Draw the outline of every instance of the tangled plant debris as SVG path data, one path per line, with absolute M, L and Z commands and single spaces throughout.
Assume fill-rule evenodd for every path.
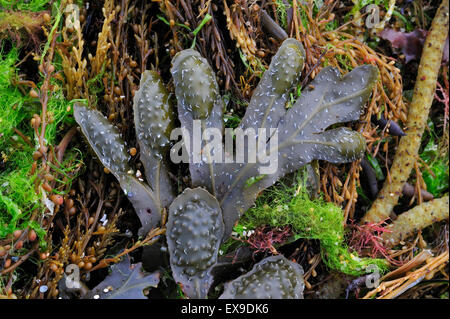
M 90 2 L 79 0 L 0 0 L 0 298 L 210 298 L 424 298 L 448 296 L 448 106 L 448 1 L 325 1 L 166 0 L 162 1 L 110 0 Z M 377 285 L 367 285 L 373 270 L 382 277 Z M 387 201 L 390 209 L 379 209 Z

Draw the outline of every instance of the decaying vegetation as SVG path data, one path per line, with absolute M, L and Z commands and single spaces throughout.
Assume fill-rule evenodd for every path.
M 147 163 L 168 150 L 145 144 L 138 137 L 145 127 L 135 102 L 151 73 L 165 83 L 164 103 L 176 105 L 180 83 L 171 73 L 172 59 L 183 50 L 192 49 L 205 59 L 217 81 L 216 97 L 223 106 L 223 127 L 237 128 L 252 106 L 252 98 L 285 38 L 294 38 L 303 48 L 305 57 L 293 87 L 284 92 L 279 108 L 290 110 L 320 83 L 320 74 L 334 67 L 339 74 L 356 74 L 368 64 L 379 71 L 360 116 L 338 125 L 331 121 L 320 130 L 358 131 L 365 140 L 365 150 L 351 162 L 320 156 L 309 164 L 265 185 L 264 176 L 248 175 L 240 193 L 251 192 L 257 200 L 225 223 L 228 235 L 217 250 L 217 267 L 210 272 L 216 279 L 208 298 L 230 294 L 232 280 L 242 282 L 253 273 L 258 280 L 266 278 L 255 266 L 281 259 L 274 269 L 303 268 L 292 281 L 302 277 L 305 286 L 285 291 L 288 296 L 325 297 L 324 290 L 333 297 L 400 298 L 448 297 L 448 238 L 449 68 L 442 59 L 448 28 L 448 1 L 299 1 L 109 0 L 90 2 L 67 0 L 0 1 L 0 298 L 83 298 L 112 297 L 105 287 L 120 285 L 113 297 L 132 298 L 183 298 L 199 296 L 177 286 L 166 249 L 166 219 L 171 226 L 170 202 L 187 188 L 201 186 L 220 200 L 220 192 L 206 175 L 194 175 L 188 166 L 168 163 L 163 175 L 173 194 L 160 192 L 160 217 L 144 227 L 136 205 L 123 190 L 125 175 L 152 185 L 158 180 Z M 100 152 L 92 152 L 75 119 L 73 107 L 84 104 L 110 124 L 124 143 L 125 171 L 106 165 Z M 429 30 L 422 52 L 419 44 L 406 54 L 378 35 L 382 25 L 403 33 L 417 29 Z M 372 290 L 359 285 L 372 264 L 381 272 L 381 284 Z M 377 4 L 381 15 L 380 24 L 370 29 L 366 24 L 366 5 Z M 162 120 L 169 113 L 171 128 L 184 122 L 178 108 L 158 116 Z M 79 271 L 81 287 L 72 289 L 66 285 L 74 265 Z M 235 207 L 222 207 L 224 214 L 230 215 Z M 138 285 L 120 286 L 123 278 Z

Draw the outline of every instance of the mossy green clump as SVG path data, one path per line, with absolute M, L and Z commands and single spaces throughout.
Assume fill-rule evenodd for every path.
M 256 207 L 249 210 L 241 219 L 239 224 L 250 229 L 263 225 L 269 225 L 273 227 L 282 227 L 290 225 L 296 239 L 301 238 L 320 240 L 322 259 L 328 267 L 346 274 L 358 276 L 366 273 L 366 268 L 370 265 L 376 265 L 381 273 L 386 271 L 388 263 L 383 259 L 360 258 L 356 252 L 351 252 L 345 242 L 344 215 L 341 208 L 320 198 L 316 199 L 310 199 L 305 185 L 305 180 L 300 174 L 297 179 L 297 184 L 290 187 L 283 185 L 268 190 L 256 203 Z
M 12 34 L 7 32 L 0 44 L 0 194 L 0 240 L 17 230 L 22 230 L 28 227 L 35 230 L 40 240 L 40 245 L 43 250 L 46 245 L 44 229 L 36 221 L 40 215 L 52 209 L 49 199 L 49 195 L 40 186 L 41 182 L 38 177 L 36 172 L 32 173 L 34 151 L 39 148 L 39 138 L 29 123 L 34 114 L 42 114 L 42 106 L 39 99 L 31 97 L 28 93 L 29 88 L 18 85 L 19 73 L 18 62 L 23 58 L 22 49 Z M 66 150 L 62 164 L 56 161 L 55 148 L 62 138 L 64 133 L 74 124 L 72 113 L 71 103 L 65 98 L 63 89 L 64 83 L 55 77 L 50 79 L 50 89 L 46 92 L 41 92 L 44 82 L 44 75 L 40 73 L 40 80 L 34 90 L 43 94 L 48 94 L 45 131 L 44 136 L 44 144 L 49 147 L 49 152 L 53 153 L 52 162 L 46 162 L 50 167 L 50 173 L 54 175 L 56 184 L 52 192 L 62 194 L 69 189 L 74 178 L 80 173 L 80 152 L 73 148 Z M 49 34 L 55 33 L 63 14 L 60 8 L 61 1 L 35 0 L 25 1 L 21 0 L 17 1 L 0 0 L 0 7 L 10 11 L 5 14 L 15 13 L 17 18 L 23 13 L 43 19 L 43 10 L 51 9 L 54 23 Z M 52 36 L 50 35 L 41 50 L 41 60 L 36 63 L 42 63 L 49 49 Z M 51 62 L 57 72 L 62 70 L 61 57 L 56 54 Z M 82 1 L 74 2 L 80 7 Z M 39 25 L 38 21 L 33 21 L 33 25 Z M 40 166 L 38 162 L 37 172 Z
M 14 128 L 17 128 L 26 117 L 25 104 L 29 102 L 29 98 L 23 95 L 12 83 L 13 79 L 17 76 L 15 65 L 18 62 L 19 52 L 18 48 L 12 48 L 9 52 L 5 53 L 2 46 L 0 53 L 0 95 L 2 98 L 0 104 L 0 147 L 2 167 L 0 174 L 0 239 L 11 233 L 18 228 L 23 216 L 24 208 L 33 208 L 37 202 L 37 196 L 33 190 L 33 184 L 32 180 L 28 174 L 31 168 L 32 162 L 32 153 L 33 149 L 25 143 L 21 143 L 20 138 L 15 133 Z M 30 205 L 23 205 L 28 202 Z
M 430 170 L 424 170 L 422 174 L 424 180 L 427 186 L 427 190 L 435 197 L 440 197 L 449 187 L 449 167 L 448 154 L 443 157 L 439 156 L 435 156 L 437 149 L 437 145 L 431 140 L 426 146 L 423 154 L 422 152 L 421 157 L 428 165 Z

